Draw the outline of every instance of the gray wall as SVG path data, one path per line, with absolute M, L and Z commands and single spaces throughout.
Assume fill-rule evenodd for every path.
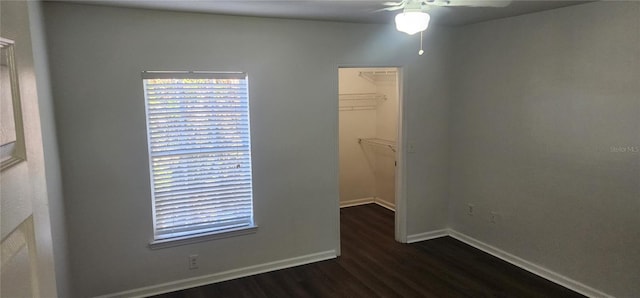
M 462 27 L 455 34 L 455 65 L 452 86 L 450 210 L 452 228 L 498 248 L 610 294 L 621 297 L 634 297 L 640 293 L 640 180 L 640 148 L 640 2 L 609 2 L 582 5 Z M 489 223 L 489 211 L 497 211 L 501 216 L 496 224 Z M 476 215 L 466 215 L 468 202 L 476 205 Z
M 444 80 L 447 35 L 436 28 L 425 36 L 426 55 L 417 56 L 418 38 L 405 35 L 388 26 L 268 19 L 111 8 L 55 3 L 45 3 L 45 17 L 52 76 L 52 82 L 61 157 L 74 295 L 81 297 L 109 293 L 335 249 L 338 241 L 337 66 L 401 66 L 404 70 L 405 115 L 407 139 L 417 150 L 407 156 L 408 233 L 413 234 L 445 228 L 447 207 L 448 111 Z M 193 70 L 248 71 L 250 79 L 255 215 L 259 229 L 256 234 L 151 251 L 146 247 L 152 236 L 152 226 L 143 98 L 140 72 L 146 70 Z M 191 254 L 200 254 L 200 269 L 188 271 L 186 257 Z

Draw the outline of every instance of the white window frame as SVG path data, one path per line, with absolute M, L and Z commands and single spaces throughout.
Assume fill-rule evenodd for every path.
M 146 131 L 148 151 L 151 194 L 152 202 L 153 235 L 149 245 L 150 249 L 155 249 L 223 238 L 254 233 L 258 230 L 255 220 L 253 189 L 252 183 L 253 175 L 250 170 L 250 189 L 251 193 L 250 204 L 251 216 L 250 223 L 238 227 L 221 229 L 214 227 L 209 227 L 207 231 L 200 230 L 199 232 L 180 232 L 175 236 L 170 236 L 158 237 L 156 215 L 156 198 L 154 182 L 154 177 L 152 145 L 150 130 L 150 123 L 149 107 L 147 93 L 146 80 L 151 79 L 242 79 L 246 80 L 247 120 L 247 132 L 249 159 L 249 164 L 251 167 L 251 144 L 250 127 L 248 73 L 240 72 L 205 72 L 183 71 L 146 71 L 142 73 L 145 103 L 145 111 Z M 203 149 L 202 153 L 208 152 Z

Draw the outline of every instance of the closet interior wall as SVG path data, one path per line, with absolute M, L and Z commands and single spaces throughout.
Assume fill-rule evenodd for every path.
M 340 198 L 341 206 L 346 206 L 369 202 L 375 202 L 388 208 L 395 209 L 395 170 L 398 115 L 398 96 L 396 72 L 396 68 L 339 68 L 339 116 Z M 370 143 L 359 139 L 373 139 L 382 140 L 386 145 Z M 373 77 L 362 73 L 388 73 Z

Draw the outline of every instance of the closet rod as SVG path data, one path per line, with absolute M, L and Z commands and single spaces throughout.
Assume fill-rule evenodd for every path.
M 376 106 L 346 106 L 344 107 L 339 107 L 339 111 L 353 111 L 370 110 L 376 110 Z
M 385 100 L 387 99 L 385 95 L 376 93 L 342 93 L 344 94 L 339 94 L 339 100 Z
M 358 141 L 359 144 L 365 144 L 381 146 L 386 147 L 390 149 L 395 153 L 396 151 L 396 146 L 395 142 L 388 140 L 377 138 L 359 138 Z

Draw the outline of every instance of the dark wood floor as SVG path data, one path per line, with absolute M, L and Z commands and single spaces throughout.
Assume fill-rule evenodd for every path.
M 371 205 L 343 208 L 341 212 L 341 230 L 342 256 L 336 259 L 300 266 L 161 295 L 156 297 L 368 297 L 584 297 L 578 294 L 489 255 L 452 238 L 447 237 L 411 244 L 401 244 L 394 241 L 394 216 L 392 212 L 376 205 Z

